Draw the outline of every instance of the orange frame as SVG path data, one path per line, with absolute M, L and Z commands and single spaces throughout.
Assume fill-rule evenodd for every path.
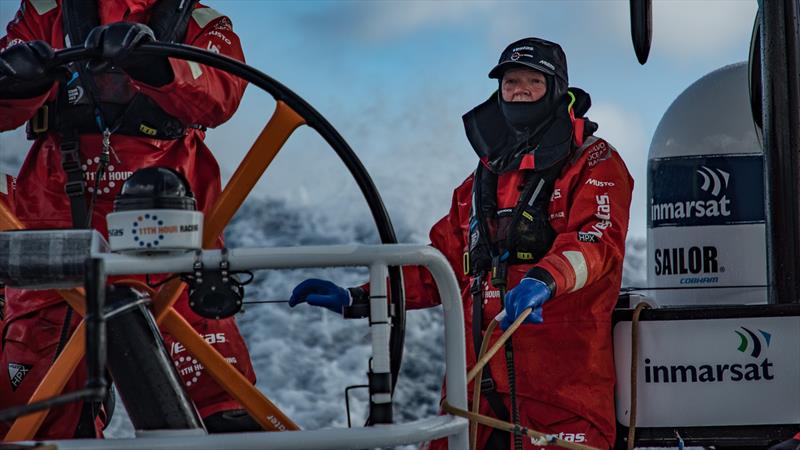
M 223 389 L 235 398 L 265 430 L 274 431 L 299 430 L 298 426 L 207 343 L 173 307 L 186 285 L 179 280 L 175 279 L 161 287 L 153 299 L 152 310 L 157 323 L 186 347 Z M 212 208 L 204 223 L 203 248 L 211 247 L 223 230 L 294 130 L 305 124 L 305 120 L 284 102 L 278 100 L 273 115 L 252 146 Z M 29 400 L 29 404 L 59 395 L 77 367 L 85 352 L 85 322 L 82 321 Z M 32 440 L 50 410 L 44 410 L 20 417 L 14 423 L 2 441 Z M 77 313 L 85 316 L 84 291 L 80 288 L 57 291 Z M 0 202 L 0 230 L 25 229 L 24 224 L 4 205 Z

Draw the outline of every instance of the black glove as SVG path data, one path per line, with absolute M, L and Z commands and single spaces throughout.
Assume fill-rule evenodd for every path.
M 40 40 L 36 40 L 15 45 L 0 53 L 0 98 L 15 99 L 36 97 L 43 94 L 49 90 L 54 81 L 63 77 L 64 70 L 50 67 L 55 53 L 49 44 Z
M 146 25 L 139 23 L 121 22 L 96 27 L 90 31 L 85 43 L 85 47 L 94 50 L 95 57 L 102 61 L 92 61 L 89 66 L 92 71 L 103 71 L 109 62 L 123 69 L 131 78 L 153 86 L 158 87 L 171 83 L 174 78 L 174 74 L 167 58 L 155 56 L 131 56 L 132 51 L 143 44 L 155 42 L 154 32 Z

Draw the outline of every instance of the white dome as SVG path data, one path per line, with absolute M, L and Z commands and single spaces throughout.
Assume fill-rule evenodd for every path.
M 660 305 L 684 305 L 766 303 L 766 250 L 763 157 L 750 110 L 746 63 L 737 63 L 714 71 L 689 86 L 669 107 L 659 124 L 651 143 L 648 165 L 648 287 L 654 289 L 646 295 Z

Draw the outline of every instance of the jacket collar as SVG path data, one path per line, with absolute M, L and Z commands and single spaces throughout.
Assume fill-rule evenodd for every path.
M 120 21 L 124 21 L 127 17 L 140 15 L 152 7 L 158 0 L 99 0 L 99 8 L 101 23 L 111 23 Z
M 534 136 L 521 135 L 508 126 L 502 113 L 496 105 L 496 93 L 486 101 L 463 116 L 466 134 L 474 150 L 487 168 L 496 173 L 502 173 L 510 170 L 523 169 L 543 170 L 566 158 L 575 146 L 580 146 L 586 134 L 592 134 L 597 126 L 583 117 L 591 105 L 590 95 L 578 88 L 571 87 L 568 94 L 556 108 L 550 122 Z

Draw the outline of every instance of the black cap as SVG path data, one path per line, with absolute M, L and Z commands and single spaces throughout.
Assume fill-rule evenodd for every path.
M 529 37 L 519 40 L 509 45 L 502 53 L 497 64 L 489 73 L 490 78 L 501 78 L 506 70 L 515 66 L 522 66 L 537 70 L 549 75 L 554 75 L 559 78 L 567 85 L 568 81 L 568 76 L 566 56 L 560 45 L 543 39 Z

